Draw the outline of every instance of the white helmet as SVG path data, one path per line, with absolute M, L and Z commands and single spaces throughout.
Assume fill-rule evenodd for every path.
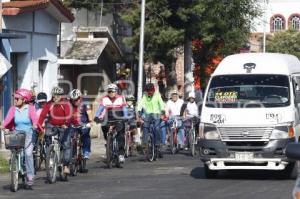
M 191 91 L 193 92 L 191 92 L 188 94 L 188 98 L 195 98 L 195 92 Z
M 115 84 L 110 84 L 108 85 L 106 90 L 108 91 L 112 91 L 116 92 L 118 90 L 118 86 Z
M 63 95 L 64 91 L 63 88 L 56 86 L 55 88 L 54 86 L 51 92 L 52 95 Z
M 70 93 L 69 95 L 70 99 L 74 100 L 77 99 L 82 96 L 82 94 L 80 90 L 78 89 L 73 89 Z

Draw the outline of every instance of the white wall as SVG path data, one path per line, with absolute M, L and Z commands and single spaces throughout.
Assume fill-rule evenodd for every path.
M 26 38 L 20 39 L 10 40 L 11 44 L 11 52 L 24 53 L 18 60 L 18 76 L 20 76 L 22 80 L 20 83 L 21 87 L 30 89 L 34 84 L 39 82 L 39 60 L 47 60 L 48 62 L 45 70 L 43 84 L 44 88 L 42 89 L 49 95 L 53 85 L 57 83 L 57 72 L 58 68 L 57 57 L 57 35 L 59 32 L 59 22 L 57 21 L 43 10 L 41 10 L 34 13 L 36 14 L 28 13 L 15 16 L 4 17 L 3 22 L 3 29 L 26 35 Z M 40 92 L 38 85 L 35 89 L 36 92 Z
M 300 14 L 300 0 L 269 0 L 269 2 L 267 5 L 265 15 L 265 19 L 264 16 L 263 16 L 253 21 L 253 27 L 252 32 L 264 32 L 264 26 L 263 21 L 266 21 L 266 32 L 270 32 L 270 18 L 276 14 L 280 14 L 284 16 L 286 23 L 286 28 L 288 28 L 287 23 L 288 25 L 288 20 L 292 13 L 293 14 Z M 265 4 L 264 5 L 264 0 L 259 0 L 260 4 L 261 4 L 260 8 L 264 8 Z

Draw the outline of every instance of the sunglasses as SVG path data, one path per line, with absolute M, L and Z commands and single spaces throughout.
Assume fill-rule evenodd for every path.
M 114 91 L 108 91 L 108 93 L 117 93 Z

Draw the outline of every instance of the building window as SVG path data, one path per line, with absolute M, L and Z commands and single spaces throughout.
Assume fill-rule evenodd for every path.
M 298 16 L 292 16 L 290 21 L 291 25 L 291 28 L 295 30 L 300 30 L 300 17 Z
M 280 31 L 285 29 L 285 20 L 283 16 L 279 15 L 276 15 L 272 17 L 271 20 L 271 32 L 273 32 Z

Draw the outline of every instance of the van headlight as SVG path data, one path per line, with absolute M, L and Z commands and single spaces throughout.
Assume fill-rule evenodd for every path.
M 220 140 L 220 137 L 217 129 L 216 126 L 208 124 L 202 123 L 200 125 L 200 137 L 204 139 L 211 140 Z
M 285 139 L 294 137 L 294 130 L 293 126 L 289 125 L 285 125 L 281 126 L 275 126 L 274 130 L 273 130 L 271 135 L 270 138 L 271 139 L 275 140 L 278 139 Z

